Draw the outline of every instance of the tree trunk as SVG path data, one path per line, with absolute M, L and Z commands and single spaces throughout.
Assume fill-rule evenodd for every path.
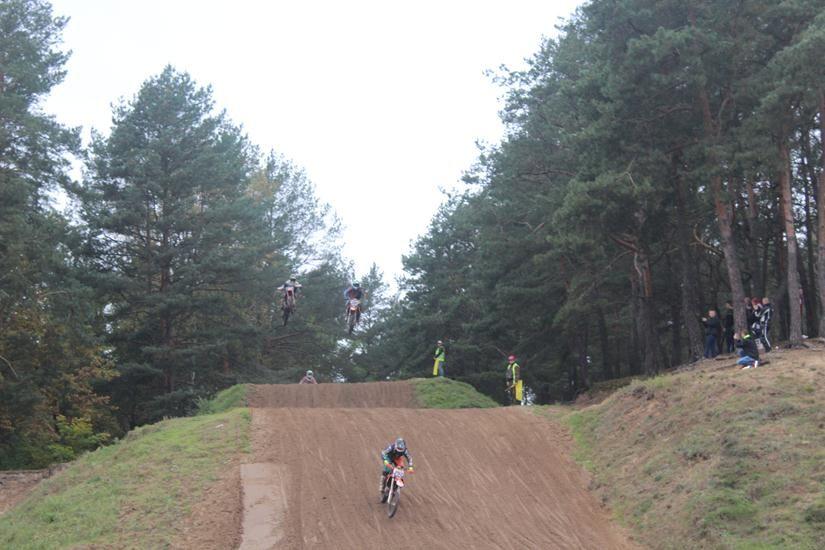
M 811 130 L 804 130 L 800 135 L 801 160 L 803 165 L 807 181 L 805 188 L 805 198 L 806 264 L 799 272 L 807 275 L 807 287 L 803 287 L 807 315 L 806 322 L 809 336 L 825 336 L 819 332 L 818 294 L 816 284 L 816 262 L 815 243 L 817 239 L 815 234 L 813 210 L 815 206 L 817 187 L 816 161 L 813 157 L 811 146 Z
M 749 264 L 752 279 L 751 282 L 751 296 L 764 296 L 765 290 L 764 279 L 762 273 L 762 266 L 760 265 L 759 242 L 761 235 L 761 225 L 758 216 L 758 210 L 756 194 L 753 179 L 749 177 L 745 180 L 748 205 L 745 211 L 745 215 L 748 227 L 748 235 L 750 243 Z
M 690 362 L 702 358 L 704 345 L 701 326 L 699 320 L 701 316 L 701 306 L 699 302 L 698 286 L 698 274 L 690 249 L 691 236 L 687 216 L 685 183 L 679 172 L 674 158 L 674 183 L 676 190 L 677 234 L 680 262 L 680 269 L 681 279 L 680 283 L 681 303 L 682 310 L 681 315 L 685 325 L 688 337 L 688 354 Z
M 738 256 L 732 230 L 732 213 L 725 199 L 721 175 L 713 174 L 711 178 L 711 187 L 713 194 L 716 214 L 723 246 L 723 250 L 729 279 L 734 309 L 734 324 L 736 332 L 744 332 L 747 328 L 747 321 L 744 300 L 745 296 Z M 708 140 L 717 141 L 720 129 L 718 124 L 714 121 L 707 92 L 702 86 L 698 93 L 698 97 L 702 111 L 705 134 Z
M 736 332 L 744 332 L 747 328 L 747 321 L 744 301 L 745 295 L 737 252 L 732 229 L 731 214 L 729 206 L 725 202 L 722 186 L 722 177 L 715 175 L 710 178 L 713 192 L 715 207 L 731 291 L 734 310 L 734 324 Z
M 608 378 L 619 378 L 618 366 L 612 359 L 609 344 L 609 334 L 605 315 L 603 310 L 600 306 L 597 310 L 599 338 L 602 358 L 602 367 L 603 375 Z
M 819 183 L 816 194 L 817 224 L 817 254 L 816 285 L 820 304 L 819 327 L 818 334 L 825 338 L 825 89 L 821 89 L 819 110 L 820 124 L 820 137 L 823 143 L 822 150 L 822 169 L 819 175 Z
M 658 373 L 661 365 L 661 359 L 660 348 L 656 331 L 653 305 L 652 272 L 647 252 L 640 246 L 634 257 L 634 270 L 639 282 L 639 326 L 638 331 L 642 356 L 642 362 L 645 375 L 651 375 Z
M 786 138 L 788 133 L 784 127 L 779 136 L 779 152 L 781 164 L 780 172 L 781 214 L 783 219 L 787 250 L 787 273 L 790 321 L 789 338 L 791 345 L 799 344 L 802 339 L 802 323 L 800 311 L 801 295 L 798 268 L 798 248 L 794 223 L 791 185 L 791 170 L 789 149 Z

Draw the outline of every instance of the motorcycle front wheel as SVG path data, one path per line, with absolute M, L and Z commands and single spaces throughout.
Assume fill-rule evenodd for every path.
M 396 513 L 398 506 L 400 498 L 400 492 L 396 486 L 390 493 L 388 500 L 388 508 L 387 512 L 389 518 L 393 518 Z

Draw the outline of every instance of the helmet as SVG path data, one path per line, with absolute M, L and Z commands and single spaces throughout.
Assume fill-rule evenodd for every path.
M 405 439 L 398 437 L 400 438 L 397 438 L 394 444 L 394 449 L 399 452 L 403 452 L 406 451 L 406 444 L 404 440 Z
M 512 362 L 516 361 L 516 356 L 514 355 L 510 355 L 509 354 L 508 361 L 512 363 Z
M 311 370 L 307 370 L 306 373 L 307 376 L 313 376 L 313 371 Z
M 437 342 L 438 345 L 443 345 L 443 341 L 439 340 Z
M 294 281 L 293 282 L 297 280 L 297 276 L 295 274 L 291 274 L 293 275 L 290 275 L 290 281 Z
M 360 283 L 356 282 L 353 282 L 352 284 L 353 288 L 360 288 Z

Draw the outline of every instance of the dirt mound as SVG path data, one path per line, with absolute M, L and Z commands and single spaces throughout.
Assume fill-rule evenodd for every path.
M 278 473 L 261 492 L 279 504 L 257 533 L 276 537 L 278 548 L 419 548 L 442 549 L 465 548 L 566 548 L 617 549 L 633 547 L 623 534 L 610 524 L 605 513 L 587 489 L 588 477 L 569 457 L 568 439 L 559 427 L 524 409 L 446 410 L 398 408 L 258 408 L 253 410 L 253 463 L 270 465 Z M 387 519 L 385 507 L 377 502 L 381 449 L 399 435 L 406 437 L 416 466 L 395 518 Z M 369 395 L 371 386 L 298 388 L 300 395 L 278 388 L 277 398 L 264 402 L 281 403 L 315 403 L 312 392 L 329 392 L 358 406 L 368 400 L 373 407 L 378 394 L 382 404 L 397 402 L 387 397 L 409 394 L 409 388 L 391 384 L 374 386 L 376 395 Z M 246 524 L 244 548 L 269 548 L 273 543 L 245 544 L 256 539 L 256 526 Z M 278 525 L 281 531 L 271 535 L 273 525 Z
M 408 382 L 379 382 L 371 383 L 300 385 L 296 384 L 251 385 L 248 394 L 249 406 L 257 408 L 415 408 L 419 406 L 415 398 L 413 385 Z

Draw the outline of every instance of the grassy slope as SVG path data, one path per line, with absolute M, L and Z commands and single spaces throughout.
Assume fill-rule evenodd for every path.
M 133 430 L 122 441 L 83 456 L 63 472 L 45 481 L 21 504 L 0 518 L 0 548 L 31 549 L 48 549 L 91 545 L 124 548 L 151 548 L 166 547 L 174 540 L 177 529 L 207 485 L 216 481 L 223 468 L 235 461 L 239 452 L 248 452 L 250 414 L 246 409 L 233 409 L 221 413 L 165 421 Z
M 417 399 L 423 408 L 482 408 L 497 407 L 498 403 L 477 391 L 471 385 L 441 377 L 425 379 L 420 378 L 409 380 L 414 385 Z
M 602 403 L 565 416 L 578 446 L 577 459 L 593 473 L 597 485 L 622 522 L 631 525 L 648 546 L 665 549 L 702 548 L 758 549 L 765 548 L 825 548 L 825 350 L 772 353 L 770 366 L 744 372 L 720 362 L 707 369 L 634 382 Z
M 247 393 L 249 385 L 245 384 L 237 384 L 219 392 L 212 398 L 208 400 L 204 400 L 198 403 L 198 414 L 212 414 L 224 412 L 239 407 L 244 407 L 248 406 Z

